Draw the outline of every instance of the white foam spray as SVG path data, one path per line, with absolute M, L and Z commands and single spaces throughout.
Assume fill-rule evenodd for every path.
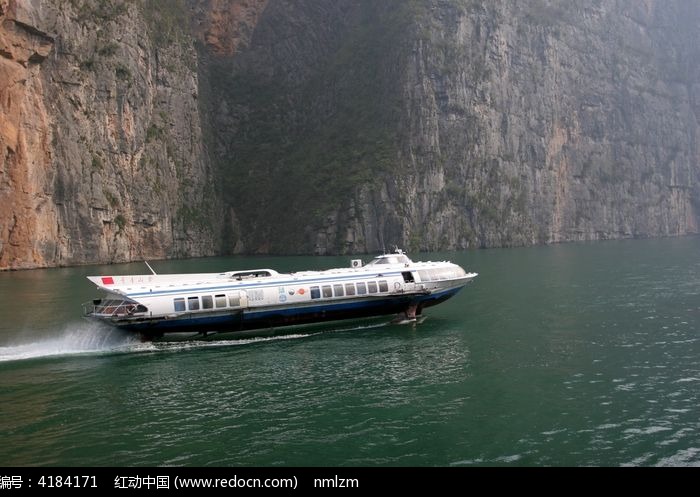
M 46 337 L 30 341 L 0 347 L 0 362 L 14 361 L 59 356 L 68 356 L 82 354 L 113 352 L 171 352 L 204 347 L 225 347 L 283 340 L 303 339 L 316 335 L 322 332 L 306 330 L 299 333 L 240 338 L 230 338 L 218 340 L 191 340 L 156 342 L 143 342 L 140 335 L 94 322 L 75 322 L 67 324 L 61 329 L 52 334 L 48 332 Z M 385 326 L 389 323 L 384 322 L 366 325 L 360 325 L 322 330 L 326 332 L 338 332 L 368 329 Z
M 96 323 L 84 322 L 74 322 L 67 324 L 61 329 L 45 337 L 24 343 L 19 343 L 0 347 L 0 362 L 55 356 L 112 351 L 130 347 L 140 342 L 140 336 Z

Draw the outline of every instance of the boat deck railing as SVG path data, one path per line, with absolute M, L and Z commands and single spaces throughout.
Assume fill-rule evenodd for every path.
M 125 316 L 132 315 L 137 309 L 137 304 L 132 301 L 126 300 L 100 300 L 83 303 L 83 316 L 100 317 L 104 318 Z

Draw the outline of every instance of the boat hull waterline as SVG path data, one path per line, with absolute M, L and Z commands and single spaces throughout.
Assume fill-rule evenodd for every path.
M 89 280 L 106 293 L 105 297 L 83 304 L 84 316 L 122 329 L 138 333 L 147 339 L 156 339 L 172 334 L 187 332 L 204 335 L 260 330 L 342 320 L 394 315 L 400 320 L 413 320 L 422 315 L 423 309 L 436 305 L 452 297 L 477 276 L 450 262 L 413 262 L 400 251 L 379 256 L 366 265 L 354 259 L 351 267 L 283 274 L 267 269 L 198 274 L 154 274 L 118 276 L 88 276 Z

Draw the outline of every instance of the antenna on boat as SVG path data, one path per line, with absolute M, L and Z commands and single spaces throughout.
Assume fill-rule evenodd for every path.
M 153 275 L 157 275 L 157 274 L 153 269 L 148 262 L 144 260 L 144 262 L 145 264 L 152 273 Z

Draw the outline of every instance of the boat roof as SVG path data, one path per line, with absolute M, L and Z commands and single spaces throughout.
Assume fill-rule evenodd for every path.
M 328 269 L 317 271 L 312 270 L 288 273 L 281 273 L 269 268 L 231 271 L 216 273 L 149 274 L 133 275 L 87 276 L 98 287 L 111 293 L 126 295 L 135 292 L 147 292 L 157 289 L 162 290 L 169 287 L 190 287 L 195 288 L 212 284 L 216 285 L 236 283 L 247 285 L 260 283 L 281 284 L 289 284 L 294 281 L 318 278 L 349 277 L 365 277 L 371 274 L 388 276 L 391 272 L 397 274 L 402 271 L 432 268 L 453 264 L 447 261 L 435 262 L 414 262 L 398 249 L 396 252 L 378 255 L 365 265 L 360 264 L 349 267 Z

